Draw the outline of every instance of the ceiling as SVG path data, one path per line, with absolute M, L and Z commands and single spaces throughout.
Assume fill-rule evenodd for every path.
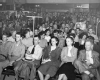
M 100 0 L 0 0 L 0 2 L 7 2 L 5 1 L 10 2 L 12 1 L 13 3 L 13 1 L 23 3 L 100 3 Z

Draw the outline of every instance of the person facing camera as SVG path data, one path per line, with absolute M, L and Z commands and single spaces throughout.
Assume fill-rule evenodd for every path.
M 85 43 L 85 50 L 81 50 L 79 54 L 78 58 L 75 62 L 75 68 L 76 66 L 77 70 L 79 70 L 79 71 L 82 75 L 82 80 L 90 80 L 96 78 L 96 80 L 100 80 L 100 76 L 97 70 L 97 69 L 100 65 L 100 63 L 99 59 L 100 61 L 99 57 L 99 53 L 97 53 L 97 52 L 93 50 L 93 46 L 94 46 L 93 40 L 89 39 L 87 39 Z
M 67 46 L 62 49 L 61 56 L 61 62 L 62 60 L 61 66 L 58 71 L 59 76 L 58 79 L 59 80 L 69 80 L 67 79 L 71 80 L 75 80 L 75 73 L 74 72 L 75 68 L 73 64 L 74 62 L 77 58 L 77 48 L 74 47 L 73 44 L 74 46 L 74 41 L 72 37 L 68 37 L 67 36 L 66 41 Z
M 38 70 L 38 72 L 40 80 L 47 80 L 51 77 L 53 77 L 56 73 L 58 69 L 60 64 L 60 60 L 61 48 L 57 47 L 57 46 L 59 42 L 58 38 L 56 37 L 52 37 L 51 40 L 51 46 L 46 46 L 48 47 L 44 48 L 43 53 L 43 57 L 42 64 Z M 45 74 L 45 78 L 43 77 Z

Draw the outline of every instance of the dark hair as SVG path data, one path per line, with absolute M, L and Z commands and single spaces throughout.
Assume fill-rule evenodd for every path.
M 51 44 L 51 41 L 53 38 L 57 41 L 57 45 L 56 43 L 57 47 L 59 43 L 59 39 L 57 37 L 53 36 L 52 35 L 50 42 Z
M 44 32 L 46 31 L 41 31 L 38 35 L 41 40 L 41 36 L 46 33 Z
M 68 38 L 71 39 L 72 41 L 73 42 L 72 45 L 74 45 L 74 40 L 73 37 L 68 36 L 66 39 L 68 39 Z M 68 45 L 66 43 L 65 44 Z M 65 41 L 66 42 L 66 41 Z
M 68 33 L 68 34 L 72 34 L 70 33 L 74 30 L 75 31 L 74 29 L 70 29 Z
M 94 44 L 94 37 L 90 36 L 89 36 L 86 38 L 86 42 L 92 42 L 90 43 Z
M 75 34 L 73 33 L 72 33 L 68 35 L 68 37 L 72 37 L 74 39 L 75 38 Z
M 46 28 L 45 33 L 46 33 L 51 30 L 47 29 Z
M 37 37 L 40 39 L 39 35 L 35 35 L 34 38 Z
M 79 39 L 82 39 L 85 34 L 87 38 L 88 34 L 85 32 L 81 32 L 83 33 L 79 34 Z
M 7 33 L 3 33 L 2 36 L 4 35 L 8 37 L 8 34 Z
M 15 29 L 14 29 L 10 31 L 11 36 L 15 30 L 16 31 Z
M 15 33 L 19 35 L 22 37 L 22 33 L 20 32 Z
M 7 37 L 8 37 L 7 33 L 3 33 L 2 36 L 5 35 Z M 2 39 L 3 39 L 3 38 L 2 37 Z
M 80 30 L 80 28 L 76 28 L 75 32 L 77 30 L 81 31 Z
M 28 29 L 24 29 L 23 33 L 22 31 L 23 37 L 25 37 L 25 35 L 29 32 L 31 31 Z
M 58 33 L 58 30 L 54 30 L 53 33 L 54 35 L 54 33 Z

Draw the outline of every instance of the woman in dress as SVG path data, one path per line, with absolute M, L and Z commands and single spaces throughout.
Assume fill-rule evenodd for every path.
M 57 47 L 58 43 L 59 42 L 57 37 L 52 37 L 51 40 L 51 46 L 46 46 L 48 47 L 44 48 L 43 53 L 43 57 L 42 64 L 38 70 L 38 72 L 40 80 L 47 80 L 51 77 L 53 77 L 56 73 L 58 69 L 61 62 L 60 59 L 61 52 L 61 48 Z M 43 77 L 45 74 L 45 78 Z
M 65 47 L 62 49 L 61 56 L 61 62 L 62 60 L 61 66 L 58 71 L 59 76 L 58 79 L 59 80 L 67 80 L 67 79 L 71 80 L 75 80 L 75 75 L 74 71 L 75 69 L 73 64 L 74 62 L 77 57 L 77 47 L 76 49 L 73 45 L 74 41 L 72 37 L 67 37 L 66 40 L 67 47 Z

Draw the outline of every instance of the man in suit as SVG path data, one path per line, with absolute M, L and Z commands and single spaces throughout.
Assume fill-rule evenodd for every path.
M 98 80 L 100 79 L 100 77 L 98 73 L 97 69 L 100 65 L 99 58 L 99 53 L 98 53 L 95 51 L 93 51 L 93 44 L 94 44 L 92 40 L 86 40 L 85 45 L 85 50 L 81 50 L 78 57 L 79 58 L 75 61 L 75 65 L 76 67 L 82 75 L 82 80 L 88 80 L 96 78 Z

